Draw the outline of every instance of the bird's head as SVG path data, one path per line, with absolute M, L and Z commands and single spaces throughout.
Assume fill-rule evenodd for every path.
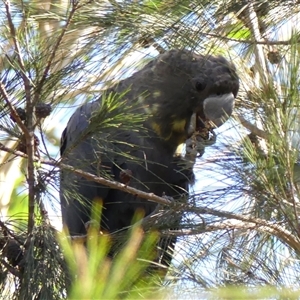
M 151 93 L 147 100 L 152 117 L 151 120 L 152 126 L 158 134 L 165 140 L 178 144 L 182 143 L 192 134 L 190 123 L 193 115 L 196 116 L 196 124 L 193 130 L 199 130 L 206 127 L 209 123 L 210 128 L 220 126 L 231 116 L 234 106 L 234 101 L 237 95 L 239 87 L 239 80 L 234 65 L 229 62 L 223 57 L 197 55 L 189 51 L 181 50 L 171 50 L 161 55 L 153 61 L 149 63 L 145 71 L 148 67 L 148 89 Z
M 195 91 L 195 101 L 191 101 L 192 103 L 193 111 L 196 115 L 196 128 L 205 126 L 209 123 L 209 127 L 219 127 L 230 117 L 233 111 L 235 99 L 237 95 L 239 87 L 239 80 L 237 74 L 236 74 L 234 65 L 228 62 L 224 57 L 220 56 L 216 57 L 212 56 L 207 57 L 203 56 L 193 55 L 194 64 L 191 69 L 191 81 Z

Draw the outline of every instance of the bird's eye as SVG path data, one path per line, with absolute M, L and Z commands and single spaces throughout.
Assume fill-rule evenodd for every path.
M 198 81 L 197 81 L 195 85 L 196 90 L 199 91 L 203 91 L 205 89 L 206 85 L 205 83 Z

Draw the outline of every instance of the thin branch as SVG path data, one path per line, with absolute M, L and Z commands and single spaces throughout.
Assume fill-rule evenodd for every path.
M 18 270 L 14 268 L 4 260 L 2 259 L 0 259 L 0 263 L 13 275 L 19 278 L 21 278 L 21 275 L 19 271 Z
M 286 41 L 273 41 L 265 39 L 263 40 L 252 40 L 236 39 L 227 37 L 222 35 L 210 33 L 201 33 L 206 36 L 212 37 L 223 40 L 235 42 L 241 44 L 239 43 L 243 43 L 251 45 L 264 45 L 268 46 L 277 45 L 289 45 L 297 43 L 300 43 L 300 40 L 290 39 Z
M 30 80 L 26 73 L 25 65 L 21 54 L 22 52 L 19 43 L 17 39 L 17 34 L 11 17 L 10 6 L 10 1 L 4 1 L 6 10 L 7 19 L 9 27 L 13 40 L 15 48 L 15 52 L 17 56 L 19 67 L 21 71 L 21 75 L 24 83 L 25 93 L 26 100 L 30 100 Z
M 28 158 L 28 157 L 29 156 L 24 153 L 20 151 L 11 149 L 12 148 L 7 147 L 2 143 L 0 141 L 0 150 L 13 154 L 17 157 Z M 35 158 L 35 161 L 39 161 L 39 159 L 37 158 Z
M 11 17 L 10 6 L 10 2 L 5 0 L 5 4 L 7 19 L 11 34 L 13 39 L 19 67 L 24 84 L 26 103 L 26 110 L 27 114 L 26 125 L 22 122 L 8 98 L 8 96 L 2 83 L 1 84 L 1 91 L 2 95 L 5 95 L 5 100 L 10 109 L 11 113 L 15 118 L 18 125 L 20 126 L 24 133 L 26 141 L 26 149 L 28 157 L 27 166 L 28 197 L 29 218 L 28 221 L 28 237 L 29 235 L 27 246 L 30 242 L 30 236 L 33 230 L 34 224 L 34 212 L 35 190 L 35 179 L 34 156 L 34 129 L 33 114 L 34 106 L 31 97 L 31 91 L 30 80 L 26 74 L 25 65 L 23 61 L 21 48 L 18 41 L 16 31 Z
M 26 102 L 26 112 L 27 114 L 26 123 L 29 134 L 26 138 L 26 151 L 28 156 L 27 165 L 27 172 L 28 194 L 28 208 L 29 212 L 28 225 L 28 241 L 27 245 L 29 245 L 30 237 L 34 228 L 35 220 L 34 207 L 35 209 L 35 189 L 36 179 L 34 162 L 35 156 L 35 146 L 34 123 L 34 103 L 30 97 Z
M 195 210 L 200 211 L 216 216 L 221 216 L 226 218 L 226 220 L 207 225 L 203 222 L 202 224 L 195 226 L 191 229 L 165 230 L 161 231 L 162 237 L 195 235 L 203 233 L 219 231 L 220 230 L 234 230 L 238 229 L 247 230 L 254 230 L 273 235 L 277 237 L 296 251 L 300 252 L 300 240 L 290 232 L 277 224 L 272 223 L 272 222 L 257 218 L 243 217 L 229 212 L 199 207 Z M 141 220 L 140 223 L 143 227 L 149 228 L 149 222 L 157 228 L 161 225 L 161 219 L 164 219 L 168 213 L 155 213 Z M 72 240 L 86 241 L 87 235 L 71 236 Z M 115 232 L 112 237 L 118 240 L 122 234 L 122 232 Z M 99 234 L 102 236 L 107 235 L 101 232 Z
M 214 224 L 204 225 L 202 224 L 195 229 L 168 230 L 162 233 L 168 236 L 179 236 L 194 235 L 206 232 L 211 232 L 221 230 L 231 230 L 238 229 L 251 230 L 255 230 L 274 235 L 287 244 L 296 251 L 300 252 L 300 240 L 294 235 L 289 231 L 278 225 L 268 221 L 262 219 L 256 218 L 245 217 L 228 212 L 211 209 L 203 208 L 194 208 L 198 211 L 216 216 L 226 217 L 228 219 L 221 222 L 217 222 Z
M 255 56 L 256 64 L 255 62 L 256 70 L 260 74 L 260 78 L 261 84 L 262 82 L 264 86 L 267 86 L 269 81 L 268 74 L 267 65 L 262 45 L 257 44 L 254 48 Z M 249 1 L 247 10 L 248 12 L 248 25 L 253 37 L 255 41 L 261 41 L 265 40 L 261 37 L 261 35 L 259 27 L 259 23 L 257 15 L 255 11 L 253 1 Z
M 8 94 L 6 91 L 5 87 L 1 81 L 0 83 L 0 92 L 10 111 L 11 115 L 15 120 L 17 124 L 21 129 L 25 136 L 25 137 L 29 137 L 29 133 L 27 128 L 22 121 L 19 116 L 16 110 L 12 104 Z
M 281 240 L 283 240 L 292 247 L 300 252 L 300 242 L 299 238 L 281 226 L 272 222 L 264 220 L 259 218 L 255 218 L 239 215 L 229 212 L 214 209 L 197 207 L 194 207 L 190 210 L 201 214 L 210 214 L 215 216 L 224 217 L 228 219 L 233 219 L 241 221 L 248 223 L 254 223 L 259 226 L 265 227 L 272 231 L 276 232 L 276 236 L 280 237 Z
M 69 16 L 64 27 L 63 28 L 51 52 L 50 58 L 49 59 L 44 70 L 43 75 L 40 81 L 37 86 L 35 94 L 35 102 L 39 99 L 41 91 L 47 78 L 54 59 L 56 56 L 57 51 L 67 30 L 76 11 L 77 7 L 74 3 L 74 5 L 69 14 Z
M 62 163 L 56 160 L 45 160 L 35 157 L 34 160 L 35 162 L 39 162 L 55 167 L 60 167 L 72 172 L 83 177 L 87 179 L 107 186 L 112 188 L 121 190 L 135 195 L 141 198 L 158 203 L 164 205 L 169 205 L 173 203 L 173 202 L 163 197 L 159 197 L 152 193 L 147 193 L 131 187 L 122 183 L 106 179 L 95 175 Z M 26 159 L 28 158 L 28 155 L 20 151 L 13 150 L 0 143 L 0 150 L 8 152 Z
M 245 223 L 250 224 L 249 226 L 253 228 L 254 224 L 265 230 L 263 231 L 269 233 L 276 234 L 280 239 L 285 241 L 289 245 L 300 252 L 300 243 L 298 238 L 294 236 L 291 232 L 285 229 L 281 226 L 265 220 L 258 218 L 254 218 L 238 215 L 230 212 L 213 209 L 205 207 L 196 207 L 189 205 L 182 205 L 187 213 L 188 211 L 200 214 L 208 214 L 228 219 L 232 219 L 241 221 Z M 109 187 L 133 194 L 143 199 L 150 201 L 156 202 L 156 203 L 168 206 L 174 204 L 174 202 L 158 196 L 152 193 L 147 193 L 136 189 L 121 183 L 109 180 L 103 178 L 87 172 L 80 170 L 68 165 L 52 160 L 54 161 L 40 161 L 43 163 L 54 166 L 60 166 L 60 167 L 70 171 L 87 179 L 104 185 Z M 200 232 L 198 231 L 193 233 L 195 234 Z M 23 153 L 23 157 L 27 157 Z M 1 147 L 3 151 L 3 146 L 1 145 Z M 218 229 L 222 229 L 219 226 Z
M 252 124 L 252 123 L 248 121 L 240 114 L 235 114 L 235 115 L 242 125 L 252 133 L 264 139 L 266 139 L 268 138 L 268 134 L 264 131 L 260 129 L 256 126 Z
M 99 183 L 109 187 L 112 188 L 116 189 L 132 194 L 144 199 L 155 202 L 159 204 L 166 205 L 171 205 L 173 202 L 163 197 L 158 196 L 153 193 L 147 193 L 134 188 L 119 182 L 114 181 L 105 179 L 106 178 L 99 177 L 96 175 L 92 174 L 62 163 L 59 163 L 59 166 L 64 169 L 72 172 L 77 175 L 79 175 L 91 181 Z

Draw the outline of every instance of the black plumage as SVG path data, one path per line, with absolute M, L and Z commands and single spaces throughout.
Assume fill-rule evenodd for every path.
M 202 56 L 183 50 L 171 50 L 159 56 L 133 75 L 108 90 L 106 94 L 126 92 L 122 98 L 133 107 L 131 113 L 143 114 L 142 128 L 126 129 L 122 130 L 109 127 L 94 126 L 94 130 L 87 130 L 93 123 L 102 122 L 95 113 L 101 109 L 102 98 L 83 105 L 75 111 L 62 135 L 61 152 L 63 162 L 91 173 L 109 177 L 141 190 L 161 196 L 166 195 L 175 199 L 186 193 L 193 176 L 192 167 L 184 168 L 182 159 L 175 155 L 176 148 L 187 140 L 192 133 L 190 129 L 190 122 L 193 114 L 197 115 L 196 130 L 209 120 L 219 127 L 232 112 L 239 86 L 239 82 L 234 66 L 222 57 Z M 145 216 L 151 214 L 158 205 L 124 192 L 106 187 L 61 169 L 60 193 L 63 223 L 67 226 L 71 235 L 86 234 L 85 224 L 90 221 L 91 202 L 101 199 L 103 205 L 101 229 L 110 233 L 117 231 L 131 225 L 133 216 L 137 210 L 143 211 Z M 175 238 L 170 240 L 162 239 L 161 244 L 174 246 Z M 165 253 L 162 259 L 163 264 L 168 264 L 171 258 L 170 254 Z M 70 194 L 71 186 L 75 193 Z M 75 198 L 76 193 L 80 199 Z

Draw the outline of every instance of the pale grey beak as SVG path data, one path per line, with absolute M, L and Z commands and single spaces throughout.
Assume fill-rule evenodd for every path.
M 229 118 L 232 113 L 234 106 L 234 96 L 231 92 L 227 94 L 210 96 L 204 100 L 203 108 L 205 117 L 212 122 L 218 127 L 222 125 Z

